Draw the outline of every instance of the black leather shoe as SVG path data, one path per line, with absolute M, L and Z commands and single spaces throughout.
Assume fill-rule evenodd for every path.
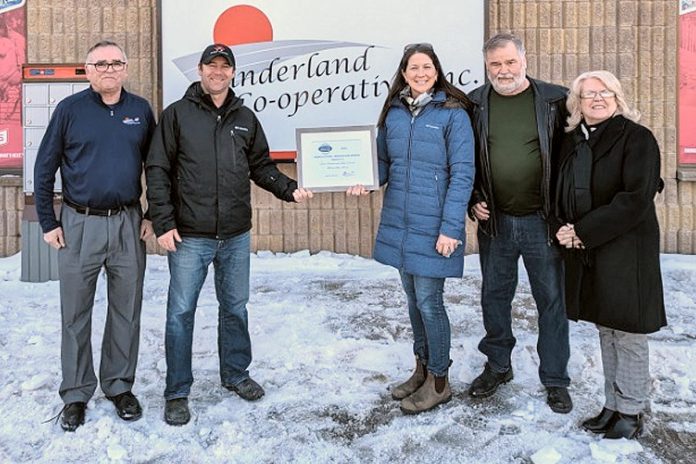
M 264 396 L 265 392 L 261 386 L 251 378 L 248 378 L 236 385 L 224 385 L 227 389 L 236 393 L 242 398 L 248 401 L 256 401 Z
M 599 434 L 602 433 L 606 433 L 618 419 L 618 412 L 605 408 L 603 408 L 599 415 L 583 421 L 581 425 L 584 429 L 590 432 Z
M 142 416 L 142 409 L 136 397 L 129 391 L 128 391 L 112 397 L 106 397 L 111 401 L 112 401 L 116 409 L 117 415 L 122 419 L 126 421 L 134 421 L 140 419 Z
M 167 424 L 175 426 L 180 426 L 189 422 L 191 418 L 187 398 L 175 398 L 177 399 L 167 400 L 165 406 L 164 419 Z
M 511 367 L 505 373 L 497 373 L 492 370 L 486 362 L 483 373 L 478 376 L 472 383 L 468 391 L 469 395 L 476 398 L 484 398 L 493 395 L 499 386 L 513 380 L 513 371 Z
M 65 431 L 73 432 L 80 426 L 84 424 L 85 418 L 86 402 L 74 402 L 66 405 L 63 409 L 61 420 L 61 428 Z
M 572 401 L 568 391 L 567 387 L 547 387 L 547 403 L 553 412 L 563 414 L 569 413 L 573 407 Z
M 631 415 L 623 414 L 619 412 L 617 420 L 614 423 L 605 434 L 603 438 L 610 439 L 618 439 L 620 438 L 633 439 L 639 436 L 643 430 L 643 422 L 641 414 L 635 415 Z

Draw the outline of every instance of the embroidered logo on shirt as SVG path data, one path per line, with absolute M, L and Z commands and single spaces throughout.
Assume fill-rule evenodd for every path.
M 234 129 L 236 130 L 245 131 L 243 132 L 248 132 L 249 130 L 248 128 L 239 126 L 234 126 Z
M 141 123 L 140 118 L 138 117 L 132 118 L 128 117 L 124 117 L 123 121 L 123 124 L 130 125 L 140 125 Z
M 436 129 L 440 129 L 440 127 L 438 126 L 433 125 L 429 124 L 426 124 L 425 127 L 427 128 Z

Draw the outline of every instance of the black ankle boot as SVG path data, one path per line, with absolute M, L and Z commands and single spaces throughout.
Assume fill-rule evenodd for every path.
M 483 371 L 472 383 L 468 391 L 469 396 L 477 398 L 485 398 L 493 395 L 499 386 L 508 382 L 513 379 L 513 372 L 511 366 L 506 372 L 498 373 L 491 369 L 488 363 L 486 363 Z
M 64 406 L 61 419 L 61 428 L 65 431 L 73 432 L 80 426 L 84 424 L 85 420 L 85 416 L 86 402 L 73 402 Z
M 583 421 L 581 425 L 587 431 L 598 434 L 607 432 L 614 424 L 618 419 L 618 412 L 605 408 L 603 408 L 599 415 Z
M 609 430 L 605 433 L 604 438 L 609 439 L 620 439 L 618 438 L 634 439 L 642 433 L 643 429 L 643 422 L 641 414 L 635 415 L 630 415 L 619 413 L 617 419 Z

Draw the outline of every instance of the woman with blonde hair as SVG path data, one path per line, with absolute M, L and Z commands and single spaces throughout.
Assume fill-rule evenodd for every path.
M 659 229 L 653 199 L 662 186 L 660 175 L 660 154 L 657 142 L 649 129 L 637 123 L 640 114 L 628 106 L 619 80 L 607 70 L 582 73 L 573 83 L 567 104 L 570 115 L 562 149 L 556 196 L 556 213 L 563 226 L 557 233 L 558 241 L 567 249 L 565 282 L 567 314 L 570 319 L 590 321 L 598 326 L 605 383 L 605 404 L 600 414 L 581 423 L 584 429 L 595 433 L 603 433 L 605 438 L 636 438 L 643 430 L 643 412 L 648 408 L 650 387 L 648 335 L 666 325 L 659 257 Z

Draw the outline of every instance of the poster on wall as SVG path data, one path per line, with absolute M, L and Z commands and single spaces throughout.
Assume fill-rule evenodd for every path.
M 25 0 L 1 0 L 0 5 L 0 174 L 21 174 L 23 146 L 21 111 L 21 67 L 26 59 L 26 29 Z
M 678 109 L 679 117 L 678 135 L 679 141 L 679 163 L 683 165 L 696 165 L 696 0 L 678 0 L 680 8 L 679 25 L 679 86 L 678 97 L 679 105 Z
M 484 71 L 481 50 L 484 38 L 484 0 L 465 2 L 457 0 L 438 2 L 438 8 L 422 8 L 422 2 L 403 0 L 332 2 L 309 0 L 301 3 L 271 0 L 192 2 L 188 0 L 167 0 L 161 2 L 162 103 L 164 107 L 181 98 L 190 84 L 199 79 L 198 64 L 202 50 L 212 42 L 229 45 L 236 57 L 236 73 L 233 83 L 233 90 L 260 119 L 276 158 L 295 158 L 295 128 L 375 125 L 406 43 L 425 42 L 432 44 L 450 81 L 467 92 L 484 82 Z

